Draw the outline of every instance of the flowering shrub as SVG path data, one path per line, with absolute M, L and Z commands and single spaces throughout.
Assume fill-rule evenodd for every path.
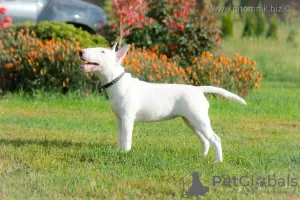
M 80 61 L 77 52 L 80 48 L 78 44 L 73 41 L 62 41 L 50 40 L 44 41 L 36 38 L 36 33 L 27 29 L 26 31 L 22 29 L 18 32 L 0 31 L 0 35 L 4 42 L 0 46 L 1 55 L 0 53 L 0 84 L 2 91 L 10 90 L 10 91 L 23 89 L 25 91 L 34 89 L 57 90 L 66 89 L 67 87 L 79 89 L 85 86 L 84 82 L 88 79 L 83 78 L 78 66 L 80 65 Z
M 185 21 L 189 20 L 192 15 L 194 14 L 195 10 L 196 5 L 196 1 L 192 0 L 174 0 L 176 1 L 171 0 L 167 0 L 163 6 L 163 10 L 164 8 L 166 13 L 167 14 L 162 21 L 168 28 L 173 30 L 176 31 L 181 31 L 185 29 Z
M 173 59 L 167 58 L 167 56 L 163 54 L 157 55 L 158 48 L 156 46 L 149 50 L 132 48 L 125 58 L 123 64 L 126 70 L 130 72 L 136 77 L 149 82 L 172 83 L 180 83 L 196 85 L 211 85 L 218 86 L 237 93 L 241 95 L 245 95 L 253 88 L 259 88 L 259 83 L 263 75 L 255 69 L 256 62 L 247 57 L 243 57 L 236 53 L 233 58 L 225 57 L 215 57 L 209 52 L 204 52 L 198 57 L 194 58 L 190 67 L 182 68 L 179 67 L 176 61 L 178 59 Z
M 112 0 L 113 4 L 113 10 L 117 19 L 119 21 L 113 24 L 113 28 L 117 29 L 119 33 L 119 42 L 120 46 L 123 42 L 123 38 L 128 37 L 126 36 L 130 35 L 131 31 L 135 28 L 143 27 L 143 22 L 145 19 L 145 13 L 147 12 L 148 8 L 148 3 L 147 3 L 143 0 L 130 0 L 132 1 L 124 0 Z
M 201 57 L 194 58 L 193 63 L 190 67 L 186 68 L 186 72 L 189 78 L 189 83 L 195 85 L 210 85 L 219 86 L 228 90 L 236 92 L 241 95 L 246 95 L 251 88 L 260 88 L 259 82 L 261 81 L 262 75 L 256 68 L 256 61 L 252 60 L 248 57 L 243 57 L 239 54 L 235 52 L 234 58 L 224 57 L 215 57 L 209 52 L 202 52 Z
M 157 55 L 157 47 L 153 47 L 152 50 L 142 49 L 136 49 L 135 47 L 131 47 L 131 50 L 127 54 L 123 62 L 126 71 L 130 72 L 135 76 L 139 78 L 148 82 L 163 83 L 187 83 L 187 77 L 184 69 L 179 67 L 178 67 L 177 63 L 163 54 Z
M 206 10 L 207 9 L 201 10 L 197 7 L 196 0 L 173 0 L 151 1 L 149 0 L 149 10 L 146 14 L 148 20 L 144 20 L 144 27 L 133 29 L 131 34 L 126 39 L 126 43 L 133 43 L 138 47 L 142 47 L 151 48 L 157 44 L 159 52 L 168 56 L 169 58 L 177 55 L 181 57 L 180 64 L 182 66 L 188 66 L 192 63 L 193 57 L 199 56 L 201 52 L 210 50 L 214 47 L 218 45 L 219 41 L 220 30 L 217 27 L 216 22 L 209 14 Z
M 151 48 L 156 45 L 158 46 L 159 53 L 165 54 L 169 58 L 177 55 L 181 57 L 180 64 L 182 66 L 186 66 L 190 65 L 193 58 L 199 56 L 201 52 L 209 50 L 216 46 L 220 43 L 220 31 L 217 27 L 216 22 L 209 14 L 206 8 L 204 10 L 200 10 L 196 0 L 139 0 L 127 1 L 129 0 L 113 0 L 113 6 L 116 22 L 112 22 L 111 26 L 109 29 L 108 40 L 114 41 L 116 37 L 119 37 L 119 43 L 122 43 L 124 38 L 126 43 L 134 44 L 140 48 Z

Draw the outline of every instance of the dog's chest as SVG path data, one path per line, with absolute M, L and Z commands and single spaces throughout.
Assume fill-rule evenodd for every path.
M 118 116 L 120 116 L 121 113 L 120 102 L 116 101 L 110 101 L 110 106 L 113 112 Z
M 134 109 L 135 110 L 130 102 L 129 104 L 128 101 L 126 98 L 116 98 L 114 99 L 110 99 L 110 106 L 112 110 L 118 117 L 122 117 L 122 115 L 126 114 L 124 113 L 129 114 L 133 114 L 131 113 Z

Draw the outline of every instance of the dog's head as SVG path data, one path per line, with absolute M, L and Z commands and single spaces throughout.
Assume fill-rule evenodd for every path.
M 129 48 L 129 44 L 123 47 L 117 51 L 115 51 L 117 44 L 115 44 L 111 49 L 103 48 L 102 47 L 96 48 L 90 48 L 82 49 L 79 53 L 80 57 L 84 62 L 85 63 L 80 66 L 81 70 L 85 72 L 98 72 L 103 73 L 108 70 L 113 70 L 116 66 L 120 65 L 126 54 Z

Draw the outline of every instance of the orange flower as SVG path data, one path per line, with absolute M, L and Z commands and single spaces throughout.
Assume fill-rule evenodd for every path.
M 156 65 L 155 64 L 151 64 L 151 67 L 154 69 L 156 69 Z
M 140 72 L 140 68 L 136 67 L 135 67 L 134 71 L 137 73 L 139 73 Z
M 34 68 L 31 70 L 35 73 L 37 71 L 36 68 Z
M 233 71 L 238 72 L 240 71 L 240 68 L 236 67 L 238 68 L 234 68 L 236 69 Z
M 222 56 L 220 56 L 218 60 L 220 61 L 218 62 L 223 62 L 223 60 L 224 60 Z
M 13 66 L 13 64 L 11 63 L 6 63 L 5 66 L 6 69 L 11 69 Z
M 197 61 L 197 59 L 198 58 L 194 57 L 192 63 L 193 64 L 195 64 Z
M 253 76 L 254 75 L 250 74 L 250 80 L 253 80 Z
M 206 56 L 206 52 L 202 52 L 201 55 L 201 57 L 205 57 Z
M 239 56 L 240 58 L 240 54 L 238 53 L 234 53 L 234 56 L 238 58 Z

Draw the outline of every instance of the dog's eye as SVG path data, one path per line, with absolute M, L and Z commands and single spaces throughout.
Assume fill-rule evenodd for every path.
M 101 50 L 103 51 L 100 52 L 105 54 L 105 51 Z

